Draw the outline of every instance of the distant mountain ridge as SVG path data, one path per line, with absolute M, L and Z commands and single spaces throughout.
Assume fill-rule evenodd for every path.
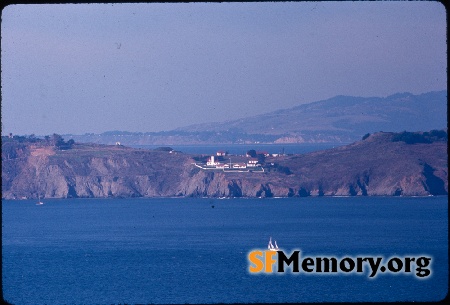
M 398 132 L 406 130 L 413 131 L 440 129 L 447 127 L 447 90 L 442 90 L 415 95 L 407 92 L 394 94 L 387 97 L 369 97 L 337 96 L 329 99 L 301 105 L 288 109 L 283 109 L 260 115 L 222 122 L 196 124 L 163 132 L 134 133 L 126 132 L 108 132 L 98 135 L 89 134 L 81 136 L 65 135 L 65 138 L 72 138 L 76 141 L 114 144 L 117 140 L 127 145 L 146 144 L 166 145 L 177 144 L 262 143 L 307 143 L 324 142 L 347 143 L 360 139 L 364 134 L 382 131 L 389 131 Z
M 337 96 L 329 99 L 301 105 L 288 109 L 279 110 L 272 112 L 247 118 L 220 123 L 200 124 L 176 129 L 189 132 L 205 130 L 245 132 L 251 134 L 256 134 L 297 135 L 328 132 L 330 134 L 354 134 L 358 138 L 366 133 L 380 131 L 427 130 L 444 128 L 447 124 L 446 120 L 447 104 L 447 90 L 416 95 L 409 93 L 398 93 L 385 98 L 375 97 L 363 98 L 365 97 Z

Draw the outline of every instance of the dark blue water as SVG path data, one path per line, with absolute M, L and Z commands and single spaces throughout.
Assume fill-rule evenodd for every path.
M 230 154 L 239 155 L 245 155 L 246 152 L 252 149 L 259 151 L 264 151 L 271 154 L 302 154 L 315 151 L 323 150 L 345 145 L 342 143 L 314 143 L 312 144 L 307 143 L 303 144 L 243 144 L 201 145 L 165 145 L 169 146 L 175 150 L 190 154 L 216 154 L 216 152 L 221 150 L 226 151 Z M 163 146 L 161 145 L 131 145 L 131 147 L 149 149 L 153 149 Z
M 298 198 L 276 199 L 226 199 L 222 200 L 200 199 L 82 199 L 46 200 L 44 206 L 36 206 L 34 201 L 3 201 L 2 272 L 4 299 L 15 304 L 100 304 L 171 303 L 260 302 L 303 302 L 408 301 L 435 301 L 446 297 L 448 284 L 448 238 L 447 197 L 407 198 L 376 197 L 372 198 Z M 270 274 L 249 274 L 247 256 L 254 248 L 265 249 L 269 236 L 273 237 L 284 250 L 301 249 L 306 255 L 353 256 L 368 254 L 390 256 L 395 255 L 428 254 L 432 256 L 432 276 L 425 279 L 419 279 L 412 274 L 381 274 L 370 280 L 367 274 L 310 275 L 286 273 L 282 275 Z

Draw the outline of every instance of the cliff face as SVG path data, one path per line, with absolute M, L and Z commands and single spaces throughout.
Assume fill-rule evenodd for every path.
M 409 144 L 391 141 L 393 133 L 380 133 L 353 144 L 328 150 L 301 155 L 266 158 L 266 165 L 273 163 L 289 168 L 290 174 L 280 171 L 276 171 L 268 165 L 265 172 L 233 173 L 218 171 L 206 171 L 191 165 L 194 161 L 190 155 L 174 152 L 144 150 L 115 146 L 76 144 L 68 151 L 59 151 L 52 148 L 29 145 L 17 145 L 10 147 L 2 147 L 2 198 L 13 199 L 42 197 L 47 198 L 106 197 L 163 197 L 180 196 L 209 197 L 267 197 L 318 196 L 341 195 L 345 196 L 388 195 L 420 196 L 433 195 L 447 195 L 448 189 L 447 142 Z
M 56 151 L 51 148 L 43 148 L 29 147 L 30 153 L 26 158 L 3 160 L 2 174 L 3 198 L 20 198 L 24 197 L 33 198 L 39 195 L 48 198 L 86 197 L 130 197 L 153 196 L 174 196 L 173 191 L 175 185 L 179 184 L 185 170 L 189 168 L 190 157 L 183 154 L 172 154 L 168 152 L 137 150 L 123 147 L 105 146 L 91 146 L 75 145 L 73 149 L 66 151 Z M 14 175 L 10 169 L 16 169 Z
M 321 193 L 325 195 L 402 195 L 409 196 L 444 195 L 448 193 L 448 167 L 447 142 L 442 142 L 407 144 L 403 142 L 392 142 L 393 133 L 378 133 L 366 139 L 347 146 L 325 151 L 293 157 L 289 162 L 294 173 L 303 177 L 303 185 L 306 190 L 314 194 Z

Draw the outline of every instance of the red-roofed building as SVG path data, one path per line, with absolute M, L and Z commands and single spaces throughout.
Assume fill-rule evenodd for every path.
M 268 152 L 264 151 L 257 151 L 256 154 L 259 155 L 264 155 L 265 157 L 269 157 L 270 155 Z

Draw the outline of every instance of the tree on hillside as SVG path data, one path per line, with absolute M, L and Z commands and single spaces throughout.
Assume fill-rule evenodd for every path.
M 35 134 L 32 134 L 28 136 L 28 142 L 33 143 L 40 141 L 38 140 L 40 139 L 36 138 Z
M 253 158 L 256 158 L 257 155 L 255 150 L 253 149 L 250 150 L 246 152 L 248 153 L 245 153 L 249 156 Z
M 60 150 L 64 150 L 71 149 L 72 147 L 72 145 L 76 142 L 72 139 L 71 139 L 66 142 L 64 140 L 61 135 L 54 133 L 52 136 L 51 140 L 51 144 L 55 146 L 56 148 Z
M 64 144 L 64 140 L 61 135 L 54 133 L 52 136 L 51 141 L 54 146 L 59 147 Z
M 264 164 L 265 160 L 265 158 L 266 158 L 264 154 L 259 154 L 257 155 L 258 161 L 260 164 Z

